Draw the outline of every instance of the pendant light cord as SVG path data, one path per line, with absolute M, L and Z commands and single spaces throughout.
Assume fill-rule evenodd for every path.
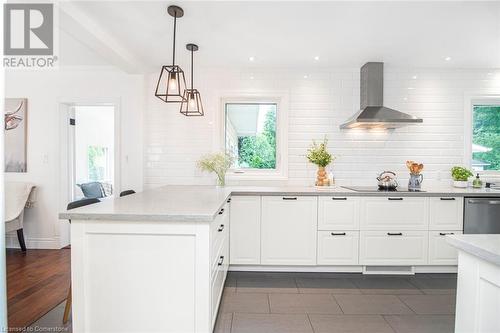
M 194 59 L 194 51 L 192 47 L 191 52 L 191 90 L 193 93 L 194 79 L 194 73 L 193 75 L 194 71 L 193 72 L 194 65 L 193 67 Z
M 173 40 L 173 61 L 172 65 L 175 66 L 175 56 L 176 38 L 176 27 L 177 11 L 175 11 L 174 16 L 174 23 Z

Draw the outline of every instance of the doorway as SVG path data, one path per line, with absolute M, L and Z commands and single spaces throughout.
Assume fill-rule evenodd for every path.
M 61 115 L 60 156 L 61 165 L 60 170 L 60 211 L 65 211 L 68 203 L 85 198 L 97 198 L 104 201 L 120 191 L 120 162 L 119 147 L 120 130 L 119 103 L 100 102 L 96 103 L 80 101 L 78 102 L 60 102 Z M 62 247 L 70 245 L 70 230 L 68 221 L 61 220 L 60 227 L 60 242 Z

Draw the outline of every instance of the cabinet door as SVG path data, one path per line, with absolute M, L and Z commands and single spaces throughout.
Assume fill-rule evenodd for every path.
M 428 231 L 392 231 L 388 232 L 382 231 L 360 231 L 360 264 L 365 265 L 423 265 L 427 264 L 428 250 Z
M 318 230 L 359 230 L 359 197 L 320 197 L 318 203 Z
M 462 234 L 462 230 L 458 230 L 454 231 L 429 231 L 429 265 L 458 265 L 458 251 L 454 247 L 447 243 L 445 236 L 449 234 Z
M 295 196 L 291 197 L 271 196 L 262 197 L 262 229 L 261 234 L 262 238 L 261 247 L 262 258 L 261 263 L 267 265 L 316 265 L 316 259 L 317 208 L 317 197 L 307 197 Z
M 463 230 L 463 198 L 457 197 L 432 197 L 430 200 L 430 219 L 429 230 Z
M 317 261 L 318 265 L 358 265 L 359 231 L 318 231 L 318 257 Z
M 232 196 L 231 201 L 230 221 L 231 225 L 230 232 L 230 264 L 260 264 L 260 246 L 261 224 L 261 196 Z
M 428 198 L 412 197 L 398 197 L 396 192 L 394 197 L 369 197 L 363 198 L 362 205 L 361 230 L 428 230 Z

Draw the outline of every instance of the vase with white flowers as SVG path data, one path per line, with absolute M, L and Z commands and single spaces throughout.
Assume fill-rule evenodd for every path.
M 197 162 L 197 165 L 200 170 L 215 173 L 217 176 L 217 186 L 225 186 L 225 176 L 228 169 L 230 168 L 234 161 L 234 158 L 230 155 L 226 153 L 221 152 L 219 153 L 209 154 L 205 156 Z
M 310 162 L 318 166 L 317 177 L 315 185 L 318 186 L 323 186 L 328 185 L 327 174 L 324 168 L 329 165 L 335 158 L 333 155 L 328 152 L 327 147 L 328 140 L 325 135 L 324 141 L 319 144 L 313 140 L 313 142 L 308 151 L 307 157 Z

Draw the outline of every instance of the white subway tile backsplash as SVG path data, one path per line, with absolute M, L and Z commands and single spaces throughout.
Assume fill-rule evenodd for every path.
M 205 117 L 185 117 L 179 114 L 178 105 L 164 104 L 152 97 L 145 113 L 145 161 L 144 180 L 146 188 L 167 184 L 215 184 L 215 177 L 196 169 L 196 162 L 202 155 L 221 149 L 220 99 L 229 92 L 233 95 L 239 92 L 251 93 L 288 92 L 288 181 L 231 181 L 232 184 L 248 184 L 263 185 L 270 184 L 309 185 L 314 182 L 316 168 L 308 162 L 305 156 L 312 140 L 322 140 L 324 135 L 328 135 L 330 151 L 338 157 L 333 164 L 333 170 L 337 183 L 348 185 L 374 184 L 374 177 L 383 170 L 393 170 L 398 173 L 402 184 L 409 178 L 404 163 L 409 158 L 425 164 L 424 174 L 426 182 L 448 182 L 450 166 L 462 163 L 464 158 L 464 96 L 469 93 L 500 94 L 500 79 L 495 75 L 487 75 L 488 70 L 465 70 L 398 68 L 392 69 L 386 65 L 384 95 L 386 105 L 424 118 L 423 124 L 385 131 L 340 130 L 338 126 L 359 109 L 359 69 L 332 69 L 303 73 L 294 69 L 271 69 L 267 70 L 241 69 L 208 69 L 197 71 L 205 109 Z M 151 76 L 151 85 L 157 79 Z

